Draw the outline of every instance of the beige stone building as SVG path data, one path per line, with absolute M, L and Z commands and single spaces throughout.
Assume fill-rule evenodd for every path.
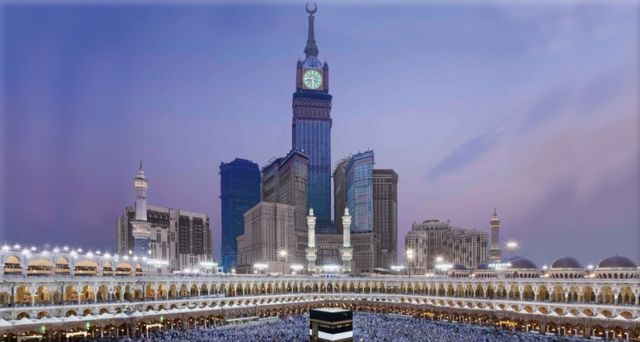
M 253 273 L 257 271 L 267 273 L 278 272 L 276 273 L 289 272 L 291 264 L 304 264 L 303 260 L 299 260 L 296 255 L 295 207 L 287 204 L 266 202 L 260 202 L 244 214 L 245 225 L 243 234 L 237 238 L 238 250 L 238 262 L 236 270 L 239 273 Z M 253 267 L 258 264 L 267 266 L 258 270 Z
M 290 205 L 295 208 L 295 228 L 297 239 L 296 248 L 289 256 L 294 260 L 302 262 L 305 258 L 305 250 L 307 243 L 307 234 L 306 215 L 308 211 L 307 205 L 308 173 L 308 158 L 307 154 L 299 150 L 293 149 L 284 157 L 275 159 L 262 169 L 262 201 L 266 202 L 279 203 Z
M 477 230 L 452 226 L 449 221 L 444 222 L 439 220 L 427 220 L 421 223 L 414 223 L 411 230 L 407 234 L 405 240 L 405 249 L 408 253 L 406 257 L 406 266 L 411 274 L 423 274 L 435 269 L 438 257 L 442 258 L 441 263 L 450 264 L 461 264 L 468 268 L 474 268 L 487 261 L 487 255 L 488 233 Z

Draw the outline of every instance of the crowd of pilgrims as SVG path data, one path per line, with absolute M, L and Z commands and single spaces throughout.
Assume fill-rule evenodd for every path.
M 498 329 L 493 327 L 437 321 L 391 314 L 379 314 L 359 312 L 353 312 L 353 341 L 360 342 L 370 341 L 393 342 L 434 341 L 442 342 L 489 341 L 553 342 L 566 341 L 587 341 L 579 338 L 551 336 Z M 276 319 L 253 322 L 247 324 L 192 328 L 184 330 L 179 329 L 152 332 L 147 336 L 133 338 L 121 337 L 119 341 L 136 342 L 181 341 L 197 342 L 202 341 L 243 341 L 254 342 L 309 341 L 309 317 L 300 315 Z M 109 339 L 101 339 L 98 341 L 114 341 Z
M 389 314 L 378 314 L 359 312 L 354 312 L 354 341 L 406 342 L 421 341 L 455 342 L 500 341 L 545 342 L 574 341 L 587 341 L 583 339 L 542 335 L 522 332 L 498 329 L 488 326 L 455 323 L 442 321 L 434 321 L 422 318 L 418 318 Z

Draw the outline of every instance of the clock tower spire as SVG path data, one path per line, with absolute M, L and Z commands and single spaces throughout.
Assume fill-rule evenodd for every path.
M 312 8 L 308 2 L 305 8 L 307 13 L 309 14 L 308 19 L 308 33 L 306 46 L 304 52 L 307 58 L 312 57 L 317 57 L 319 51 L 316 45 L 315 39 L 314 26 L 314 14 L 317 10 L 317 6 L 314 2 Z

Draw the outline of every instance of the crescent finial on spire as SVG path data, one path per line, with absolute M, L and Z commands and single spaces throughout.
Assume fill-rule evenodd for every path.
M 313 3 L 313 7 L 310 7 L 311 3 L 307 3 L 305 7 L 307 13 L 309 14 L 308 19 L 308 30 L 307 43 L 304 52 L 307 58 L 312 57 L 318 57 L 318 49 L 316 45 L 315 39 L 314 26 L 314 18 L 313 14 L 317 12 L 317 4 Z
M 313 15 L 317 10 L 317 4 L 315 3 L 307 3 L 305 7 L 307 13 L 311 15 Z M 313 8 L 310 8 L 309 5 L 310 5 L 313 4 Z

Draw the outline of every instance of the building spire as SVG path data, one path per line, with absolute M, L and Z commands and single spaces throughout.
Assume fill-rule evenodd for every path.
M 307 58 L 312 57 L 317 57 L 319 51 L 316 45 L 315 39 L 314 28 L 314 14 L 317 10 L 317 4 L 313 3 L 307 3 L 305 7 L 307 13 L 309 14 L 308 19 L 308 34 L 306 46 L 304 52 Z

